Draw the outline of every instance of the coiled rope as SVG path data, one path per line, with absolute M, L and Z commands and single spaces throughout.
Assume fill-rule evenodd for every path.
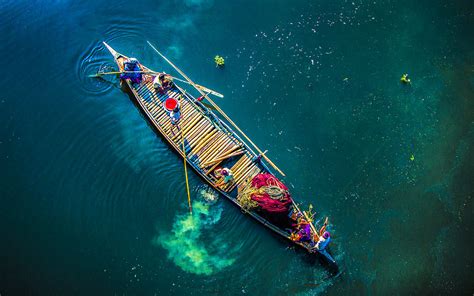
M 248 211 L 258 207 L 258 203 L 252 199 L 252 195 L 257 194 L 255 195 L 260 195 L 267 194 L 271 198 L 275 200 L 281 200 L 288 195 L 288 191 L 279 187 L 276 179 L 272 177 L 266 180 L 266 187 L 265 185 L 258 188 L 253 187 L 252 184 L 243 189 L 240 193 L 237 198 L 243 210 Z

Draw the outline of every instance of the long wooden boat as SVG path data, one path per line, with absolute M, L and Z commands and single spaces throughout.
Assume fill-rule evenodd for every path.
M 259 174 L 266 173 L 274 174 L 261 159 L 261 155 L 256 153 L 224 120 L 220 118 L 210 109 L 174 82 L 173 87 L 162 93 L 156 91 L 152 83 L 154 74 L 144 74 L 144 80 L 139 84 L 133 84 L 128 80 L 124 80 L 126 90 L 152 126 L 160 133 L 181 157 L 185 158 L 188 165 L 212 187 L 242 209 L 238 199 L 240 193 L 250 186 L 252 178 Z M 304 248 L 312 254 L 320 254 L 330 265 L 336 265 L 335 261 L 326 248 L 322 250 L 316 249 L 314 241 L 306 242 L 295 241 L 291 236 L 291 229 L 281 227 L 269 221 L 269 219 L 257 211 L 249 210 L 242 211 L 249 215 L 262 224 L 293 243 Z M 182 116 L 180 120 L 181 132 L 177 132 L 171 123 L 169 115 L 162 106 L 167 98 L 176 98 L 180 103 Z M 218 180 L 214 175 L 214 171 L 218 166 L 230 168 L 234 176 L 234 181 L 224 185 L 218 184 Z M 124 63 L 128 57 L 116 51 L 106 43 L 102 42 L 113 56 L 120 72 L 124 71 Z M 291 212 L 300 216 L 307 215 L 307 213 L 299 209 L 297 204 L 292 200 L 290 207 Z M 320 237 L 311 221 L 311 236 Z M 141 71 L 159 73 L 152 70 L 140 64 Z

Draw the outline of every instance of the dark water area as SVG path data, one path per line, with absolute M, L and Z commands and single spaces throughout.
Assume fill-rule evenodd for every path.
M 474 5 L 472 1 L 224 1 L 202 0 L 164 1 L 4 1 L 0 2 L 0 51 L 4 68 L 0 98 L 0 257 L 0 294 L 69 295 L 73 294 L 280 295 L 380 295 L 407 294 L 472 295 L 474 291 L 473 221 L 474 145 Z M 306 205 L 312 203 L 319 217 L 329 216 L 333 238 L 332 250 L 341 268 L 337 277 L 247 217 L 221 196 L 213 204 L 203 201 L 213 194 L 193 172 L 189 174 L 196 215 L 188 216 L 182 161 L 151 129 L 113 77 L 105 81 L 86 77 L 104 66 L 114 66 L 112 58 L 100 42 L 105 41 L 124 54 L 134 56 L 150 68 L 176 74 L 146 44 L 149 39 L 195 81 L 225 94 L 225 98 L 215 100 L 288 176 L 284 178 L 296 200 Z M 227 59 L 224 70 L 216 69 L 212 59 L 217 53 Z M 400 75 L 409 73 L 412 85 L 401 85 Z

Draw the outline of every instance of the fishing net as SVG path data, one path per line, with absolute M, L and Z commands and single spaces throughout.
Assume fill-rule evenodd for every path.
M 252 180 L 251 185 L 243 189 L 239 194 L 238 199 L 243 209 L 247 211 L 258 208 L 263 211 L 269 213 L 287 213 L 292 202 L 291 197 L 286 186 L 274 176 L 268 173 L 263 173 L 255 176 Z

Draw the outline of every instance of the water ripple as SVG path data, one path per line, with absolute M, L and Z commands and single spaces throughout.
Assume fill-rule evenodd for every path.
M 113 77 L 105 77 L 104 79 L 88 77 L 89 75 L 96 74 L 99 70 L 116 71 L 116 67 L 111 58 L 110 54 L 106 55 L 103 45 L 97 42 L 92 44 L 85 50 L 77 61 L 76 68 L 75 66 L 76 79 L 80 81 L 80 86 L 85 93 L 94 96 L 99 96 L 110 90 L 116 82 L 110 79 Z

